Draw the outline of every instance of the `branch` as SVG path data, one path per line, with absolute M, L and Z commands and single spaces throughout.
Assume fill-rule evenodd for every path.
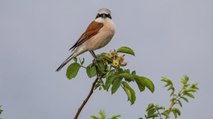
M 85 106 L 87 102 L 90 98 L 93 93 L 94 87 L 95 89 L 95 85 L 97 82 L 99 78 L 100 80 L 100 78 L 97 74 L 97 77 L 95 81 L 94 81 L 92 86 L 88 95 L 79 108 L 76 114 L 75 115 L 74 119 L 78 119 L 78 117 L 84 107 Z

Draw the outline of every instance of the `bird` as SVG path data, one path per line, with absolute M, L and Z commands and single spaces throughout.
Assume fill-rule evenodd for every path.
M 85 52 L 89 51 L 95 59 L 97 58 L 94 52 L 94 50 L 96 50 L 102 48 L 108 44 L 111 40 L 113 37 L 115 33 L 115 25 L 113 21 L 112 22 L 111 11 L 107 8 L 100 8 L 94 20 L 90 23 L 85 31 L 80 37 L 77 41 L 69 50 L 71 51 L 71 55 L 56 69 L 56 71 L 60 71 L 69 61 Z

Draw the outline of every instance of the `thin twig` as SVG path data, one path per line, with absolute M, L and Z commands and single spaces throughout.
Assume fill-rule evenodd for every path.
M 160 119 L 163 119 L 161 114 L 159 110 L 157 109 L 156 109 Z
M 93 93 L 93 91 L 95 87 L 95 85 L 99 79 L 99 77 L 98 75 L 95 81 L 94 81 L 92 86 L 88 95 L 79 108 L 74 118 L 74 119 L 78 119 L 78 117 L 83 108 L 87 102 L 90 98 Z

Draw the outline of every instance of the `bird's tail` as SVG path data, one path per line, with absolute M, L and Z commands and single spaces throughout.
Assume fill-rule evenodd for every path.
M 73 54 L 72 54 L 59 66 L 56 70 L 57 72 L 61 70 L 69 61 L 73 59 Z

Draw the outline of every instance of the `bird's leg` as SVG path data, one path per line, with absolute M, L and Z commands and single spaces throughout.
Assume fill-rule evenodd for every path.
M 99 60 L 94 52 L 95 51 L 89 51 L 92 55 L 94 58 L 93 63 L 96 63 L 98 60 L 99 62 Z
M 95 59 L 97 59 L 97 57 L 95 53 L 93 52 L 95 51 L 89 51 L 94 58 Z

